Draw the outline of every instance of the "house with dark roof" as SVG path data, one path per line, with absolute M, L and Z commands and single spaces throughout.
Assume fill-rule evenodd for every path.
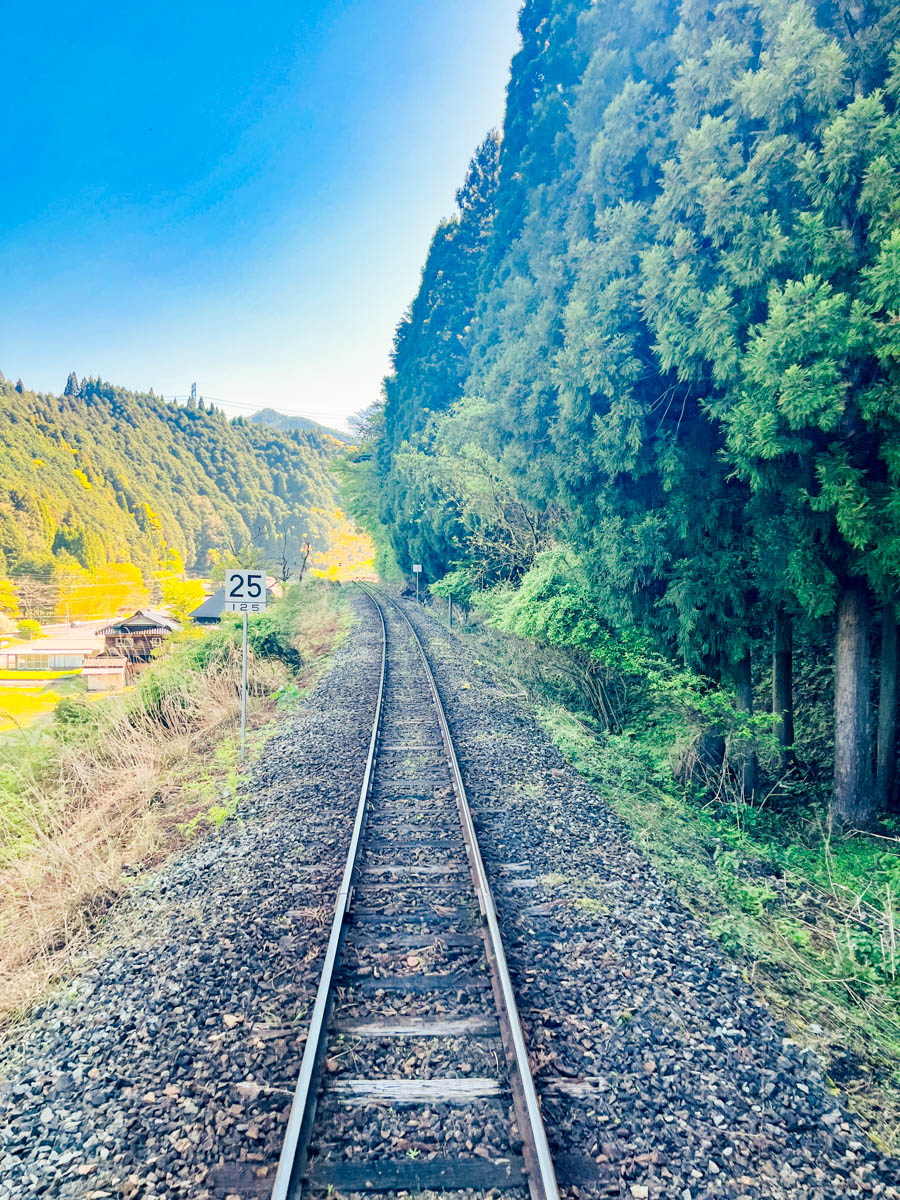
M 225 590 L 224 586 L 205 599 L 202 604 L 189 614 L 189 619 L 203 625 L 211 625 L 219 623 L 224 612 L 225 598 Z

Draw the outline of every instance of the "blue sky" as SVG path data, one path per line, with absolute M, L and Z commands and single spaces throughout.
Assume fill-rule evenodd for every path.
M 70 370 L 169 395 L 185 395 L 192 381 L 234 413 L 268 405 L 338 424 L 377 397 L 396 324 L 414 294 L 433 228 L 452 208 L 474 146 L 500 122 L 520 0 L 144 0 L 139 4 L 50 0 L 42 5 L 16 5 L 4 20 L 4 96 L 0 135 L 5 179 L 0 195 L 0 370 L 37 390 L 60 391 Z

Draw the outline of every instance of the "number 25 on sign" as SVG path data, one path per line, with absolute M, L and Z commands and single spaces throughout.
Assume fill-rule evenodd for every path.
M 266 574 L 262 571 L 234 569 L 227 571 L 225 589 L 225 611 L 244 613 L 260 613 L 266 611 Z

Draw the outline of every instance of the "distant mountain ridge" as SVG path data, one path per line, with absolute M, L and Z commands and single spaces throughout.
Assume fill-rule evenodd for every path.
M 35 393 L 0 378 L 0 577 L 43 574 L 73 559 L 92 572 L 106 562 L 130 561 L 149 574 L 176 551 L 189 569 L 206 572 L 220 555 L 250 552 L 272 561 L 297 561 L 302 540 L 325 546 L 338 504 L 335 480 L 328 467 L 344 445 L 337 436 L 314 428 L 281 429 L 240 417 L 232 419 L 204 401 L 174 404 L 151 393 L 136 393 L 98 379 L 79 380 L 72 373 L 62 396 Z
M 253 414 L 249 419 L 256 424 L 263 424 L 276 429 L 288 431 L 301 431 L 325 434 L 346 445 L 352 444 L 353 438 L 349 433 L 326 426 L 311 419 L 297 415 L 284 414 L 270 407 L 266 407 Z

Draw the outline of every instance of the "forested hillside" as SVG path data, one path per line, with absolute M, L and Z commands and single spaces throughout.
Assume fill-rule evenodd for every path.
M 268 407 L 255 412 L 250 418 L 251 423 L 266 425 L 270 428 L 288 431 L 298 430 L 326 435 L 343 445 L 351 443 L 353 439 L 346 433 L 321 424 L 309 418 L 301 416 L 285 414 Z
M 140 577 L 110 568 L 132 564 L 147 585 L 160 573 L 207 572 L 227 556 L 268 564 L 298 563 L 307 536 L 317 551 L 325 548 L 340 523 L 329 466 L 339 446 L 332 438 L 317 432 L 280 431 L 239 418 L 230 420 L 220 411 L 203 403 L 176 405 L 151 394 L 134 393 L 95 379 L 78 380 L 72 375 L 62 396 L 36 394 L 0 380 L 0 579 L 11 578 L 13 596 L 0 587 L 0 609 L 20 615 L 52 605 L 64 581 L 80 587 L 100 574 Z
M 745 799 L 760 792 L 760 754 L 770 780 L 794 770 L 811 782 L 833 771 L 831 815 L 850 826 L 870 823 L 897 804 L 897 596 L 900 561 L 900 9 L 888 0 L 697 4 L 527 0 L 520 16 L 522 46 L 513 62 L 502 138 L 486 139 L 458 195 L 459 211 L 436 231 L 416 297 L 398 329 L 383 401 L 369 415 L 368 446 L 357 458 L 348 496 L 405 568 L 422 560 L 430 583 L 465 600 L 475 593 L 500 624 L 570 650 L 596 679 L 598 716 L 615 726 L 620 681 L 664 678 L 695 725 L 694 762 L 728 765 Z

